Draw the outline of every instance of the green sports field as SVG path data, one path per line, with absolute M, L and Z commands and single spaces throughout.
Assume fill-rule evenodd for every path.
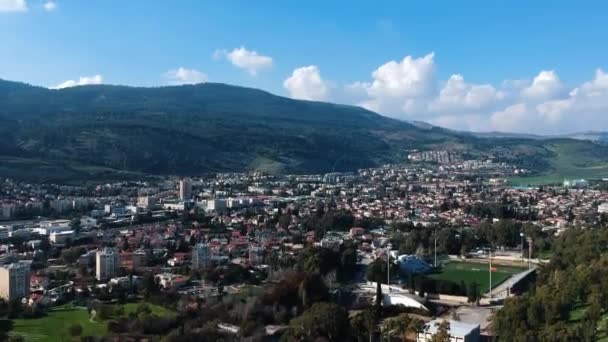
M 489 292 L 489 273 L 488 264 L 452 261 L 443 265 L 440 272 L 429 275 L 430 278 L 441 280 L 447 280 L 458 283 L 463 282 L 468 286 L 470 286 L 474 283 L 478 284 L 481 293 Z M 525 268 L 497 265 L 493 265 L 496 269 L 496 271 L 492 272 L 492 289 L 513 275 L 521 272 L 525 270 Z

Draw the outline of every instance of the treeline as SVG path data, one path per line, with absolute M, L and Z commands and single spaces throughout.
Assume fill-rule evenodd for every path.
M 604 319 L 608 306 L 608 229 L 579 229 L 573 228 L 563 233 L 555 242 L 553 249 L 554 254 L 549 264 L 541 266 L 536 287 L 523 296 L 508 299 L 503 309 L 498 312 L 494 319 L 494 327 L 499 341 L 594 341 L 605 335 L 608 327 Z
M 496 248 L 501 247 L 514 248 L 522 245 L 522 233 L 527 237 L 531 237 L 533 242 L 533 256 L 549 249 L 554 239 L 552 234 L 542 231 L 541 227 L 528 222 L 524 223 L 509 219 L 505 219 L 493 223 L 486 221 L 475 227 L 452 227 L 434 226 L 428 227 L 416 226 L 410 223 L 393 223 L 392 228 L 393 232 L 391 238 L 391 242 L 394 248 L 398 250 L 400 254 L 417 254 L 421 256 L 432 254 L 435 247 L 435 238 L 437 242 L 437 254 L 465 255 L 478 247 L 489 247 Z M 526 238 L 523 242 L 527 247 Z

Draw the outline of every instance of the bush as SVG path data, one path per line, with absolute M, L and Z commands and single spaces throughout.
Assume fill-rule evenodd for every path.
M 68 330 L 69 330 L 69 334 L 74 337 L 79 336 L 82 334 L 83 330 L 82 326 L 79 324 L 75 323 L 71 325 Z

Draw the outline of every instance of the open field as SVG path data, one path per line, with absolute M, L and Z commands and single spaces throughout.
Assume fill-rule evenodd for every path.
M 74 307 L 70 305 L 65 305 L 51 309 L 45 317 L 33 319 L 18 319 L 12 320 L 12 326 L 9 332 L 9 336 L 21 336 L 27 341 L 47 341 L 51 342 L 69 340 L 69 335 L 68 328 L 73 324 L 80 324 L 83 329 L 82 336 L 100 336 L 105 334 L 107 330 L 105 322 L 90 321 L 87 309 Z
M 463 282 L 468 286 L 474 283 L 478 284 L 480 292 L 483 293 L 489 291 L 489 281 L 488 264 L 452 261 L 443 265 L 440 272 L 429 275 L 430 278 L 441 280 L 447 280 L 458 283 Z M 525 270 L 525 268 L 499 265 L 493 265 L 496 269 L 496 271 L 492 272 L 492 288 L 497 286 L 513 275 Z
M 57 307 L 51 309 L 46 316 L 34 319 L 22 319 L 6 320 L 2 321 L 2 326 L 9 331 L 9 336 L 21 336 L 27 341 L 47 341 L 51 342 L 60 341 L 69 341 L 71 337 L 69 335 L 68 328 L 73 324 L 80 324 L 83 329 L 82 336 L 101 336 L 107 333 L 107 325 L 105 321 L 91 320 L 86 308 L 74 306 L 70 304 Z M 174 314 L 169 310 L 160 306 L 147 303 L 152 313 L 160 316 Z M 143 303 L 128 303 L 123 305 L 124 311 L 126 315 L 136 311 L 138 306 Z
M 603 154 L 596 148 L 580 141 L 562 140 L 548 145 L 547 147 L 554 155 L 550 160 L 551 170 L 541 175 L 526 177 L 513 177 L 510 179 L 513 185 L 528 185 L 532 186 L 537 185 L 560 184 L 566 179 L 599 179 L 604 177 L 608 177 L 608 164 Z

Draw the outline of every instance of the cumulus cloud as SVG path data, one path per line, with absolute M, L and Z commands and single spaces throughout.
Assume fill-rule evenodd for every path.
M 177 68 L 179 69 L 170 70 L 163 74 L 162 76 L 166 79 L 168 84 L 175 85 L 194 84 L 207 82 L 208 78 L 206 74 L 197 70 L 193 69 L 189 69 L 182 67 Z
M 504 94 L 498 91 L 490 84 L 485 84 L 479 85 L 466 83 L 462 75 L 458 74 L 454 74 L 448 80 L 435 99 L 430 102 L 429 109 L 436 112 L 455 111 L 479 111 L 490 107 L 503 98 Z
M 328 99 L 330 86 L 327 81 L 323 80 L 318 67 L 314 65 L 307 66 L 298 68 L 293 71 L 291 76 L 286 79 L 283 84 L 284 88 L 288 91 L 290 97 L 298 99 L 321 101 Z
M 273 63 L 273 59 L 269 56 L 264 56 L 253 50 L 247 50 L 243 45 L 240 48 L 236 48 L 231 51 L 221 50 L 216 50 L 214 53 L 214 59 L 218 59 L 225 58 L 237 67 L 246 70 L 250 75 L 255 76 L 260 71 L 272 67 Z
M 3 12 L 24 12 L 28 10 L 28 6 L 26 1 L 24 0 L 0 0 L 0 13 Z
M 47 1 L 43 6 L 45 10 L 50 12 L 55 10 L 57 8 L 57 4 L 53 1 Z
M 547 100 L 555 98 L 563 94 L 564 88 L 556 72 L 552 70 L 548 71 L 543 70 L 535 77 L 530 85 L 522 90 L 522 95 L 531 100 Z
M 421 57 L 407 56 L 399 61 L 389 61 L 377 67 L 371 74 L 371 80 L 354 82 L 340 88 L 332 87 L 329 95 L 326 86 L 318 98 L 359 105 L 382 114 L 400 119 L 425 121 L 444 127 L 462 130 L 557 134 L 585 130 L 608 130 L 608 77 L 608 73 L 598 68 L 593 79 L 575 87 L 564 85 L 555 70 L 543 70 L 529 79 L 506 80 L 497 84 L 467 82 L 462 74 L 454 73 L 445 82 L 436 78 L 435 54 L 431 53 Z M 324 84 L 316 67 L 296 75 L 295 70 L 288 87 L 287 79 L 285 85 L 292 97 L 298 87 L 293 84 L 310 84 L 296 79 L 302 79 L 309 73 L 315 76 L 320 84 Z
M 435 76 L 434 53 L 430 53 L 423 57 L 415 58 L 411 56 L 407 56 L 400 61 L 390 61 L 380 66 L 372 72 L 372 82 L 359 82 L 351 85 L 351 88 L 361 88 L 367 93 L 368 99 L 360 103 L 363 107 L 380 112 L 392 114 L 400 112 L 413 113 L 421 109 L 426 101 L 427 97 L 431 95 L 435 86 Z
M 68 80 L 59 84 L 55 86 L 51 87 L 51 89 L 60 89 L 77 86 L 90 85 L 102 84 L 103 83 L 103 79 L 102 75 L 96 74 L 98 75 L 90 76 L 82 76 L 77 80 Z

